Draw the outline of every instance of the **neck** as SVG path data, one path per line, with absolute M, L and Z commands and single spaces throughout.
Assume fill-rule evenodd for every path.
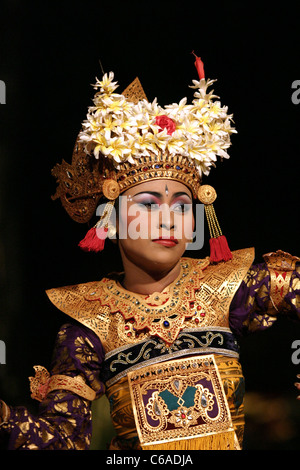
M 150 295 L 155 292 L 161 292 L 179 276 L 181 267 L 180 260 L 174 266 L 163 269 L 158 272 L 153 270 L 147 271 L 131 262 L 131 261 L 127 259 L 123 260 L 123 264 L 125 275 L 122 284 L 125 289 L 143 295 Z

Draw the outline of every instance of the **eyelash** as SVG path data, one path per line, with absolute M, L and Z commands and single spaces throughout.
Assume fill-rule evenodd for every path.
M 178 203 L 173 206 L 171 206 L 171 210 L 176 211 L 183 213 L 189 212 L 191 208 L 191 204 L 189 204 L 182 202 L 183 203 Z
M 191 208 L 191 204 L 183 203 L 177 203 L 171 206 L 170 209 L 171 210 L 174 212 L 178 212 L 183 213 L 188 212 Z M 137 204 L 140 206 L 148 208 L 146 209 L 149 210 L 154 210 L 159 209 L 160 205 L 156 203 L 152 202 L 142 202 Z
M 147 209 L 151 209 L 150 210 L 155 208 L 156 210 L 159 206 L 159 204 L 152 202 L 141 202 L 136 204 L 138 204 L 138 205 L 142 207 L 146 207 Z

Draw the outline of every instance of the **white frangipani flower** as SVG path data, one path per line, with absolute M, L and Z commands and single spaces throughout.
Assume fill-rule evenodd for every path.
M 173 155 L 183 155 L 194 161 L 200 174 L 208 174 L 218 156 L 222 158 L 229 158 L 227 150 L 231 143 L 230 138 L 231 134 L 237 132 L 232 126 L 232 115 L 227 114 L 228 108 L 222 105 L 217 96 L 206 90 L 217 80 L 193 80 L 192 88 L 196 89 L 192 103 L 187 105 L 187 98 L 183 98 L 178 104 L 174 103 L 163 107 L 159 106 L 156 97 L 151 103 L 144 99 L 135 104 L 130 101 L 123 95 L 115 93 L 118 83 L 113 81 L 115 75 L 111 72 L 104 75 L 101 81 L 97 79 L 94 86 L 97 92 L 93 100 L 93 105 L 88 108 L 87 118 L 82 124 L 82 130 L 79 137 L 84 144 L 87 152 L 93 152 L 95 158 L 99 158 L 100 154 L 113 160 L 116 166 L 125 161 L 134 164 L 143 156 L 149 156 L 151 152 L 159 155 L 161 151 L 167 151 Z M 161 124 L 164 120 L 168 124 Z
M 99 81 L 97 77 L 96 79 L 96 83 L 94 86 L 95 89 L 100 88 L 100 92 L 105 93 L 112 93 L 118 86 L 117 82 L 113 82 L 112 80 L 114 79 L 114 74 L 113 72 L 109 72 L 109 74 L 104 74 L 102 81 Z

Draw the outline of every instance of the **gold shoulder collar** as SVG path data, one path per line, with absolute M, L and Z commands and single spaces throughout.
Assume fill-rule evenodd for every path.
M 162 292 L 144 296 L 127 291 L 115 280 L 110 278 L 105 278 L 99 281 L 47 290 L 47 295 L 54 305 L 73 318 L 92 329 L 102 341 L 107 339 L 111 315 L 117 312 L 121 313 L 125 321 L 134 319 L 136 331 L 146 330 L 151 335 L 158 336 L 168 343 L 173 342 L 183 328 L 187 326 L 194 314 L 192 306 L 195 302 L 208 314 L 204 317 L 200 315 L 194 320 L 198 320 L 198 326 L 208 326 L 212 324 L 226 325 L 230 303 L 240 284 L 244 278 L 254 259 L 254 248 L 234 251 L 232 260 L 214 265 L 209 263 L 208 259 L 200 259 L 182 258 L 180 276 Z
M 46 293 L 51 302 L 60 310 L 79 322 L 88 327 L 96 333 L 101 340 L 107 336 L 109 322 L 109 315 L 110 311 L 108 307 L 103 306 L 99 306 L 99 303 L 88 301 L 93 298 L 93 292 L 99 292 L 100 281 L 86 283 L 50 289 L 46 291 Z
M 205 271 L 205 275 L 202 280 L 201 284 L 197 290 L 196 297 L 198 301 L 209 316 L 211 325 L 228 326 L 228 322 L 229 308 L 235 294 L 246 275 L 254 260 L 255 254 L 254 247 L 233 251 L 233 258 L 229 261 L 210 265 Z

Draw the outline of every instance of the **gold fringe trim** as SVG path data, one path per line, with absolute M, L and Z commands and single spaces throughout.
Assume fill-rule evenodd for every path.
M 234 431 L 229 431 L 222 433 L 212 434 L 205 436 L 198 437 L 171 441 L 167 441 L 159 443 L 146 444 L 142 445 L 142 450 L 149 450 L 153 451 L 158 450 L 188 450 L 237 450 L 237 445 Z

